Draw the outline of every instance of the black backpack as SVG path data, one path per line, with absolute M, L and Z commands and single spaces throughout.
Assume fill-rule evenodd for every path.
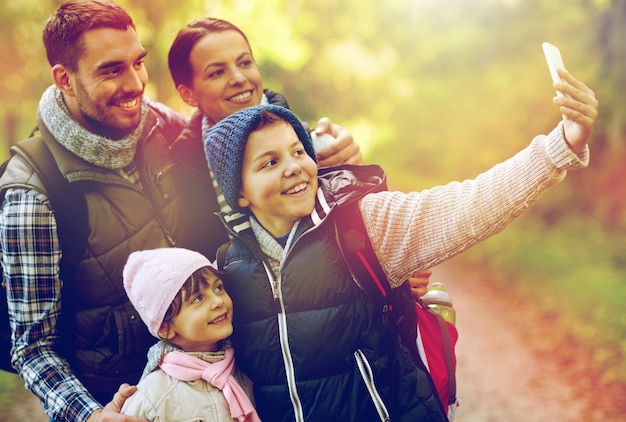
M 70 185 L 61 173 L 44 139 L 40 136 L 33 136 L 11 147 L 11 156 L 18 155 L 28 163 L 35 171 L 46 189 L 48 198 L 51 202 L 57 224 L 57 229 L 62 255 L 60 266 L 61 276 L 64 280 L 71 277 L 77 263 L 87 244 L 87 213 L 84 197 L 78 189 Z M 6 283 L 3 278 L 3 272 L 0 272 L 2 279 L 2 285 L 0 301 L 0 370 L 15 372 L 11 365 L 11 331 L 9 323 L 7 300 Z M 0 164 L 0 176 L 4 173 L 11 158 Z M 3 198 L 4 192 L 0 196 L 0 204 Z

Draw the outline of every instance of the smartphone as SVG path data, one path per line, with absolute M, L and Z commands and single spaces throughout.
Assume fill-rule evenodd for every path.
M 556 46 L 547 42 L 543 42 L 542 45 L 543 50 L 549 69 L 550 73 L 553 83 L 562 82 L 562 81 L 557 72 L 557 69 L 564 69 L 564 66 L 560 51 Z M 557 90 L 557 96 L 563 96 L 565 95 Z

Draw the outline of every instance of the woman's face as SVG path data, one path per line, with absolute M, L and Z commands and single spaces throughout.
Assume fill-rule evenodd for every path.
M 263 90 L 262 79 L 251 52 L 249 45 L 241 34 L 233 29 L 220 32 L 207 34 L 196 43 L 190 54 L 190 62 L 192 69 L 192 87 L 182 85 L 178 87 L 179 92 L 184 100 L 190 105 L 197 107 L 215 123 L 235 112 L 244 108 L 260 104 Z

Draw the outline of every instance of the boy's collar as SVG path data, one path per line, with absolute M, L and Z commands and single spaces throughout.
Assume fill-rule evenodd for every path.
M 321 187 L 318 187 L 314 208 L 310 216 L 304 217 L 302 219 L 310 219 L 315 227 L 319 225 L 324 218 L 330 213 L 331 207 L 327 200 Z M 237 234 L 239 234 L 251 228 L 250 222 L 251 214 L 234 211 L 230 213 L 220 213 L 226 224 Z

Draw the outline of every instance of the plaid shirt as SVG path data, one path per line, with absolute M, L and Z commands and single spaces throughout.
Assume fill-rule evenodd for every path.
M 75 375 L 67 362 L 55 352 L 54 347 L 60 340 L 57 325 L 60 317 L 63 282 L 59 277 L 59 264 L 61 253 L 57 232 L 56 220 L 45 195 L 34 190 L 23 188 L 7 189 L 0 218 L 0 243 L 4 278 L 7 282 L 7 294 L 10 322 L 13 333 L 13 362 L 28 388 L 40 398 L 44 411 L 55 420 L 83 421 L 104 405 L 96 402 Z M 138 183 L 136 168 L 131 164 L 122 175 L 130 181 Z

